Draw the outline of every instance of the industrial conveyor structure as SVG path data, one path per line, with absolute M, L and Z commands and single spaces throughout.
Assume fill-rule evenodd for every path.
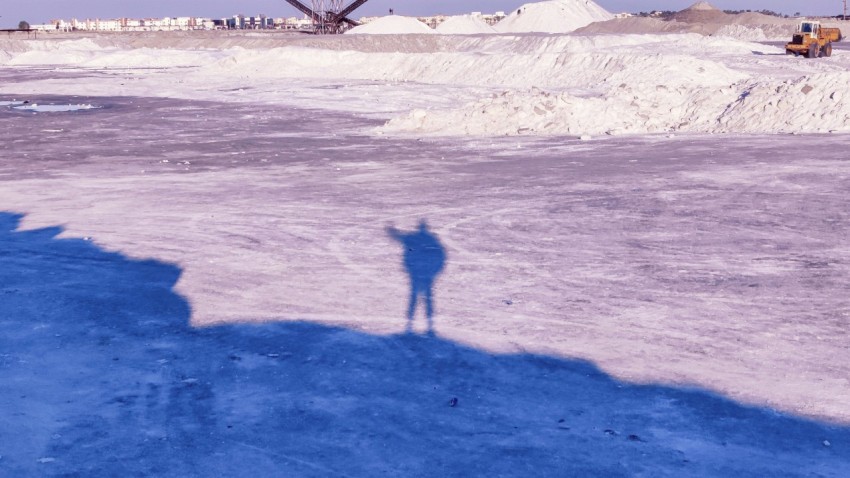
M 347 17 L 353 12 L 369 0 L 356 0 L 344 6 L 349 1 L 345 0 L 311 0 L 311 6 L 307 6 L 306 3 L 299 0 L 285 0 L 291 5 L 312 19 L 315 28 L 315 32 L 319 34 L 332 34 L 341 33 L 351 27 L 359 25 L 359 23 Z

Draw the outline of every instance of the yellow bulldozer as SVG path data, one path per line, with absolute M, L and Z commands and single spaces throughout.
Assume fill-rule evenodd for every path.
M 786 44 L 786 54 L 797 56 L 802 55 L 807 58 L 828 57 L 832 55 L 832 42 L 842 41 L 843 37 L 839 28 L 829 28 L 821 27 L 820 23 L 816 21 L 802 21 L 798 27 L 793 37 L 791 42 Z

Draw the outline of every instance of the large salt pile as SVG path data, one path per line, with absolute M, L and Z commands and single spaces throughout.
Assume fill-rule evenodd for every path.
M 479 34 L 496 33 L 495 29 L 484 21 L 479 16 L 471 15 L 463 15 L 450 17 L 436 28 L 437 32 L 443 34 Z
M 647 17 L 616 18 L 608 21 L 594 23 L 577 30 L 577 33 L 588 34 L 631 34 L 664 33 L 696 33 L 708 36 L 724 36 L 749 41 L 788 41 L 800 19 L 792 18 L 785 18 L 754 12 L 748 12 L 736 14 L 728 14 L 716 8 L 709 3 L 701 1 L 664 19 Z M 830 27 L 841 27 L 839 23 L 826 21 L 823 25 Z
M 497 31 L 505 33 L 533 32 L 554 33 L 567 33 L 595 22 L 609 20 L 613 18 L 612 14 L 601 7 L 591 0 L 552 0 L 542 2 L 526 4 L 514 11 L 494 27 Z
M 346 33 L 353 34 L 432 34 L 436 32 L 425 24 L 415 18 L 402 16 L 391 15 L 379 18 L 370 22 L 351 29 Z

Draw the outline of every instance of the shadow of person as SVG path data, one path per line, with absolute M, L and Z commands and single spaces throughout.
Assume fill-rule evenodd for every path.
M 430 336 L 434 334 L 433 318 L 434 314 L 433 288 L 434 282 L 445 266 L 446 258 L 446 251 L 435 234 L 429 232 L 427 221 L 421 220 L 417 230 L 412 232 L 401 232 L 393 226 L 387 226 L 386 231 L 389 236 L 400 243 L 404 248 L 404 266 L 409 277 L 410 287 L 410 294 L 407 315 L 406 332 L 411 333 L 416 309 L 420 296 L 424 302 L 425 312 L 427 320 L 427 332 Z

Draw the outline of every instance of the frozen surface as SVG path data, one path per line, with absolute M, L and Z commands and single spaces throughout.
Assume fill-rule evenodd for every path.
M 640 92 L 734 95 L 745 85 L 750 92 L 730 109 L 767 108 L 777 85 L 788 83 L 782 101 L 800 101 L 793 89 L 828 106 L 822 87 L 842 74 L 845 58 L 805 63 L 775 55 L 773 46 L 683 34 L 678 55 L 652 54 L 665 36 L 348 36 L 333 38 L 129 36 L 0 43 L 10 62 L 0 72 L 0 328 L 0 476 L 812 476 L 850 476 L 850 332 L 846 134 L 694 135 L 616 136 L 579 142 L 577 134 L 485 135 L 458 137 L 390 133 L 385 121 L 421 110 L 437 118 L 494 95 L 591 99 L 608 94 L 590 83 L 619 73 L 634 97 Z M 434 334 L 428 336 L 421 306 L 406 334 L 411 251 L 387 232 L 413 233 L 422 219 L 446 261 L 433 286 Z M 91 104 L 92 109 L 35 114 L 10 107 L 24 101 L 41 105 Z M 639 74 L 653 65 L 668 67 L 663 86 Z M 591 63 L 570 75 L 553 66 L 578 58 Z M 777 112 L 749 117 L 769 126 Z

